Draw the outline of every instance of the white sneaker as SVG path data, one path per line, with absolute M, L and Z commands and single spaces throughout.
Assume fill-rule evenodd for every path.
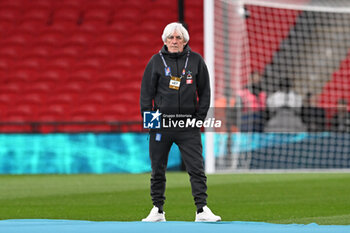
M 214 214 L 213 215 L 212 211 L 206 206 L 203 207 L 203 212 L 199 213 L 196 212 L 196 217 L 195 222 L 216 222 L 221 221 L 221 217 Z
M 143 222 L 164 222 L 166 221 L 165 216 L 165 212 L 161 213 L 158 212 L 159 208 L 155 206 L 151 209 L 151 210 L 149 214 L 146 218 L 142 219 Z

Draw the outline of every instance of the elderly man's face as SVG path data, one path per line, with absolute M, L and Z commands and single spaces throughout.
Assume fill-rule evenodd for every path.
M 171 34 L 171 35 L 167 37 L 165 44 L 168 48 L 168 51 L 171 53 L 175 53 L 182 52 L 186 43 L 184 40 L 184 38 L 175 31 Z

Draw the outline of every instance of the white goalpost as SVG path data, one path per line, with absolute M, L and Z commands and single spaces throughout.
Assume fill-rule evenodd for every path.
M 220 113 L 224 120 L 223 128 L 215 132 L 205 132 L 206 173 L 246 171 L 258 170 L 262 171 L 329 170 L 350 170 L 350 94 L 350 1 L 341 0 L 204 0 L 204 55 L 211 76 L 212 96 L 211 116 L 216 117 Z
M 208 69 L 210 77 L 211 86 L 211 108 L 215 107 L 214 106 L 215 92 L 214 56 L 215 58 L 214 41 L 214 33 L 213 35 L 214 27 L 214 0 L 204 0 L 204 26 L 205 24 L 204 31 L 204 55 Z M 210 174 L 215 172 L 215 166 L 214 143 L 214 132 L 205 132 L 206 141 L 204 150 L 206 155 L 205 161 L 205 167 L 206 173 Z M 212 111 L 211 114 L 215 114 Z M 213 117 L 212 115 L 208 117 Z

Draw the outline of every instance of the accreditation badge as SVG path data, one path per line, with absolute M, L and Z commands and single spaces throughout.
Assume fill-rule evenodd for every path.
M 171 77 L 169 85 L 169 88 L 176 90 L 180 90 L 179 89 L 181 81 L 181 78 L 172 76 Z

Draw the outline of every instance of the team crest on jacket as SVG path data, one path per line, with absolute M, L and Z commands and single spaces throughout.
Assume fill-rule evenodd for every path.
M 186 84 L 192 84 L 193 82 L 191 71 L 188 71 L 187 77 L 186 80 Z

